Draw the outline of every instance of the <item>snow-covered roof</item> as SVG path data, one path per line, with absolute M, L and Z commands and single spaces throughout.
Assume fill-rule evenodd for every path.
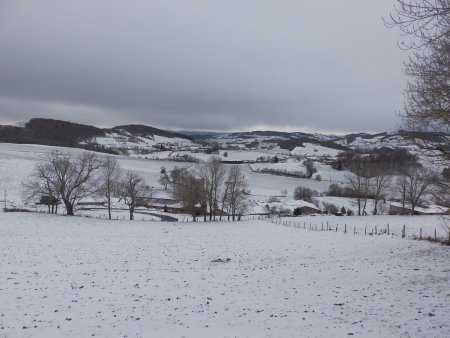
M 424 207 L 418 207 L 420 206 L 415 207 L 415 211 L 424 214 L 443 214 L 449 211 L 449 208 L 437 205 L 428 205 Z M 402 208 L 403 208 L 403 204 L 399 202 L 390 202 L 390 205 L 395 207 Z M 410 210 L 413 208 L 410 204 L 405 204 L 405 209 Z

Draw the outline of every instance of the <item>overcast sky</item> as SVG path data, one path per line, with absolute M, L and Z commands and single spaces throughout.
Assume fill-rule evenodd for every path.
M 48 117 L 107 127 L 122 124 L 139 123 L 174 129 L 221 130 L 242 130 L 265 129 L 334 132 L 395 130 L 398 126 L 397 112 L 401 110 L 406 79 L 402 73 L 402 63 L 407 57 L 407 53 L 398 49 L 399 32 L 384 26 L 382 17 L 389 16 L 394 0 L 270 0 L 38 0 L 0 0 L 0 124 L 28 121 L 31 117 Z

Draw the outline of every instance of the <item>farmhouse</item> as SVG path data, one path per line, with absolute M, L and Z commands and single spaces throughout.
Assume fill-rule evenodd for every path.
M 414 213 L 416 215 L 450 215 L 450 209 L 442 206 L 434 205 L 427 205 L 429 206 L 417 207 L 415 208 Z M 410 204 L 405 204 L 404 209 L 402 203 L 395 202 L 391 202 L 389 209 L 389 215 L 409 215 L 413 214 L 412 208 Z

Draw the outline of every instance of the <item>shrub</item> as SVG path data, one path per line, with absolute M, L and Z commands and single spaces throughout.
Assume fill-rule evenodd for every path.
M 294 199 L 297 200 L 302 200 L 308 202 L 313 203 L 313 197 L 318 196 L 318 192 L 314 190 L 305 187 L 299 186 L 295 188 L 294 193 Z
M 307 178 L 311 178 L 313 175 L 313 174 L 317 172 L 317 170 L 315 166 L 313 161 L 311 160 L 307 160 L 302 164 L 304 164 L 306 168 L 306 172 Z
M 300 207 L 298 207 L 294 209 L 293 214 L 293 215 L 297 216 L 302 215 L 302 212 Z
M 329 203 L 323 202 L 324 210 L 326 213 L 335 215 L 339 210 L 339 208 L 331 203 Z
M 336 183 L 333 183 L 329 186 L 328 195 L 329 196 L 341 197 L 343 194 L 343 188 Z
M 271 196 L 270 198 L 269 196 L 268 202 L 271 203 L 276 202 L 280 202 L 280 200 L 275 196 Z

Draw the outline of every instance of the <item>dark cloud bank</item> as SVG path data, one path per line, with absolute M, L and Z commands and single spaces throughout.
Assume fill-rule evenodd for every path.
M 222 1 L 200 0 L 123 1 L 113 0 L 43 0 L 30 2 L 25 0 L 0 0 L 0 123 L 23 121 L 33 117 L 50 117 L 103 126 L 111 126 L 124 123 L 141 123 L 168 128 L 225 130 L 260 129 L 284 129 L 314 131 L 382 131 L 396 129 L 396 112 L 402 108 L 402 92 L 405 80 L 402 74 L 402 59 L 406 55 L 396 47 L 398 32 L 383 27 L 382 16 L 388 16 L 393 2 L 389 0 L 306 1 L 300 0 L 232 0 Z

